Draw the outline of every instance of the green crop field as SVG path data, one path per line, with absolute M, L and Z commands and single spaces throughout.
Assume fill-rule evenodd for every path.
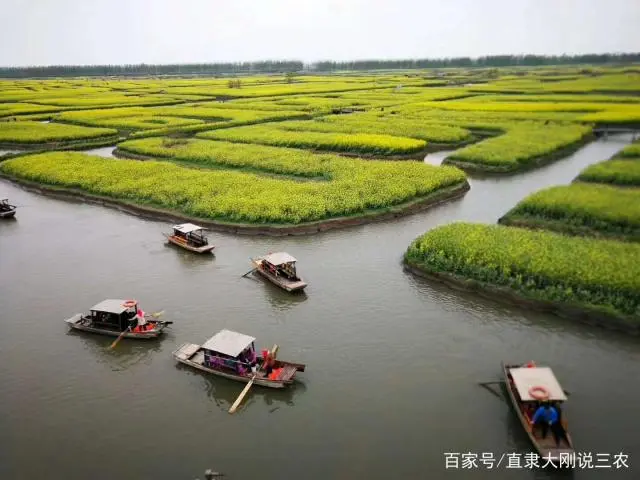
M 584 182 L 606 183 L 615 185 L 640 187 L 640 162 L 638 158 L 628 158 L 614 159 L 589 166 L 580 173 L 577 179 Z
M 481 169 L 500 171 L 504 172 L 518 170 L 539 160 L 543 160 L 563 149 L 568 149 L 581 144 L 591 131 L 590 127 L 576 124 L 548 125 L 537 123 L 519 123 L 509 128 L 506 134 L 485 140 L 456 151 L 444 161 L 455 165 L 459 163 L 476 165 Z
M 117 134 L 117 130 L 102 128 L 93 128 L 51 123 L 45 123 L 26 121 L 19 122 L 0 122 L 0 143 L 32 144 L 36 144 L 48 142 L 61 142 L 92 139 L 114 136 Z
M 374 153 L 382 155 L 414 153 L 423 150 L 426 146 L 426 142 L 418 139 L 398 137 L 389 135 L 361 133 L 350 134 L 334 132 L 292 131 L 266 126 L 259 125 L 225 129 L 221 129 L 198 134 L 198 138 L 203 138 L 245 143 L 254 143 L 277 146 L 307 148 L 321 150 L 329 150 L 360 153 Z
M 302 151 L 282 151 L 272 147 L 253 157 L 252 172 L 215 169 L 195 169 L 164 161 L 113 160 L 74 152 L 54 152 L 16 158 L 0 163 L 0 171 L 11 176 L 54 186 L 62 186 L 138 204 L 155 206 L 201 218 L 229 222 L 258 224 L 262 223 L 292 225 L 343 216 L 364 214 L 425 197 L 445 188 L 463 184 L 465 177 L 461 171 L 450 167 L 434 167 L 419 163 L 375 162 L 318 156 Z M 170 156 L 174 159 L 211 166 L 249 167 L 246 152 L 231 145 L 201 140 L 182 144 L 178 141 L 174 146 L 160 139 L 146 139 L 129 143 L 126 149 Z M 302 181 L 290 177 L 305 169 L 305 175 L 318 173 L 330 179 L 326 181 Z M 282 178 L 274 177 L 273 171 L 288 174 Z M 295 167 L 293 158 L 307 166 Z M 264 147 L 254 146 L 252 154 Z
M 620 153 L 620 156 L 627 158 L 640 158 L 640 142 L 636 142 L 636 143 L 629 145 L 623 149 Z
M 327 132 L 358 134 L 356 133 L 378 134 L 412 138 L 438 143 L 459 143 L 470 139 L 472 134 L 469 130 L 454 126 L 423 122 L 419 120 L 390 117 L 383 120 L 379 117 L 368 114 L 358 114 L 360 115 L 321 117 L 313 121 L 300 121 L 282 122 L 277 125 L 278 129 L 294 131 Z
M 571 233 L 617 236 L 636 241 L 640 240 L 640 189 L 623 189 L 607 185 L 575 183 L 568 186 L 551 187 L 537 192 L 524 199 L 504 216 L 500 223 L 513 224 L 551 229 Z
M 640 322 L 640 244 L 588 238 L 571 237 L 551 232 L 532 231 L 522 228 L 462 223 L 455 223 L 438 227 L 419 237 L 410 245 L 404 257 L 408 264 L 431 273 L 447 273 L 486 284 L 508 287 L 528 297 L 589 307 L 632 316 Z

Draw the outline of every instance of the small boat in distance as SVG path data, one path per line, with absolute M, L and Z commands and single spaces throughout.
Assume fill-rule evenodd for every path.
M 255 354 L 255 338 L 241 333 L 223 329 L 201 345 L 185 343 L 172 353 L 175 359 L 179 362 L 208 373 L 245 383 L 249 383 L 255 374 L 255 384 L 271 388 L 281 388 L 293 383 L 296 372 L 305 370 L 305 365 L 278 360 L 271 356 L 267 350 L 263 350 L 260 355 Z M 267 361 L 265 366 L 265 356 Z
M 554 462 L 555 467 L 571 467 L 570 460 L 574 453 L 573 443 L 568 430 L 568 424 L 564 414 L 559 409 L 561 404 L 567 400 L 566 394 L 550 368 L 537 366 L 532 362 L 525 365 L 508 365 L 502 364 L 506 387 L 513 407 L 524 429 L 541 458 L 542 463 L 547 460 Z M 564 434 L 560 441 L 560 446 L 557 446 L 550 427 L 545 439 L 542 437 L 539 427 L 531 425 L 531 419 L 541 402 L 549 402 L 557 408 Z M 567 464 L 560 465 L 562 458 Z
M 198 253 L 207 253 L 212 252 L 215 247 L 214 245 L 209 245 L 208 240 L 204 234 L 204 228 L 190 223 L 184 223 L 186 224 L 174 225 L 173 228 L 173 234 L 165 234 L 169 242 L 190 251 Z
M 9 204 L 8 199 L 1 199 L 0 202 L 0 218 L 11 218 L 15 216 L 16 210 L 16 206 L 11 204 Z
M 107 299 L 93 306 L 88 315 L 77 314 L 65 321 L 72 329 L 118 337 L 121 335 L 126 338 L 149 339 L 158 337 L 166 327 L 173 322 L 162 321 L 154 318 L 156 314 L 148 315 L 138 308 L 138 303 L 134 300 Z
M 295 264 L 297 261 L 294 257 L 285 252 L 278 252 L 276 253 L 269 253 L 268 255 L 252 258 L 251 261 L 254 265 L 256 270 L 271 282 L 289 292 L 300 291 L 304 289 L 307 285 L 297 274 Z

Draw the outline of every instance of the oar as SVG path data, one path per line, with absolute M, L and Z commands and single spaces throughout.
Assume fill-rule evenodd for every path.
M 241 277 L 245 277 L 249 274 L 255 271 L 257 269 L 255 268 L 252 269 L 241 276 Z
M 117 344 L 131 328 L 131 326 L 130 326 L 120 334 L 117 339 L 113 342 L 109 348 L 109 349 L 113 349 Z
M 229 411 L 230 414 L 236 413 L 235 412 L 242 401 L 244 397 L 248 392 L 252 385 L 257 375 L 260 371 L 267 361 L 267 358 L 264 358 L 262 363 L 260 367 L 257 371 L 252 377 L 248 384 L 245 387 L 236 400 L 232 405 Z M 274 356 L 279 346 L 274 345 L 271 352 L 271 355 Z
M 249 274 L 257 270 L 257 266 L 256 268 L 254 268 L 247 272 L 243 275 L 241 276 L 242 278 L 247 276 Z M 253 261 L 253 260 L 250 256 L 249 259 L 252 263 Z
M 505 400 L 504 396 L 500 394 L 493 389 L 489 385 L 501 383 L 502 382 L 483 382 L 479 383 L 479 385 L 484 388 L 495 396 L 499 398 L 504 401 Z
M 126 330 L 122 332 L 114 342 L 110 345 L 109 349 L 113 349 L 117 344 L 124 336 L 127 332 L 131 330 L 131 326 L 129 326 Z M 157 318 L 164 314 L 164 310 L 159 312 L 155 312 L 150 315 L 145 315 L 145 317 L 149 317 Z

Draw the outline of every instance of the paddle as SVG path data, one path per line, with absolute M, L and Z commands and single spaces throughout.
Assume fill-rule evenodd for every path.
M 247 272 L 243 275 L 240 277 L 245 277 L 249 274 L 257 270 L 257 266 L 256 268 L 254 268 Z M 253 261 L 253 260 L 250 256 L 249 258 L 252 263 Z
M 257 270 L 255 269 L 257 268 L 254 268 L 252 269 L 241 276 L 241 277 L 245 277 L 249 274 Z
M 117 344 L 124 336 L 127 332 L 131 330 L 131 326 L 130 325 L 127 329 L 122 332 L 114 342 L 110 345 L 109 349 L 113 349 Z
M 124 336 L 127 332 L 131 330 L 131 326 L 130 325 L 127 329 L 122 332 L 114 342 L 110 345 L 109 349 L 113 349 L 117 344 Z M 164 314 L 164 310 L 163 310 L 159 312 L 155 312 L 150 315 L 145 315 L 145 317 L 148 317 L 157 318 Z
M 267 361 L 267 358 L 264 358 L 262 364 L 255 374 L 251 378 L 251 379 L 242 391 L 236 400 L 232 405 L 229 411 L 230 414 L 236 413 L 235 412 L 242 401 L 244 397 L 248 392 L 252 385 L 257 375 L 260 371 Z M 279 345 L 274 345 L 271 352 L 271 355 L 274 359 Z

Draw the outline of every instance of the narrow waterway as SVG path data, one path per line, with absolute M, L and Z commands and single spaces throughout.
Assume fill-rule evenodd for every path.
M 21 150 L 17 150 L 13 149 L 13 150 L 4 149 L 0 149 L 0 157 L 2 157 L 2 156 L 14 153 L 18 153 L 22 151 Z
M 638 410 L 640 341 L 636 338 L 489 301 L 419 279 L 402 271 L 401 256 L 413 238 L 436 226 L 459 220 L 493 223 L 523 197 L 546 186 L 570 182 L 584 166 L 610 157 L 628 142 L 628 137 L 612 137 L 589 144 L 572 156 L 535 171 L 503 178 L 471 179 L 471 189 L 464 198 L 409 217 L 306 237 L 272 238 L 210 234 L 210 239 L 217 247 L 215 257 L 198 256 L 166 245 L 162 233 L 170 230 L 170 224 L 146 220 L 111 209 L 39 196 L 0 179 L 0 195 L 21 206 L 15 221 L 0 222 L 0 478 L 123 479 L 186 480 L 201 477 L 207 467 L 226 473 L 228 479 L 432 479 L 484 478 L 507 479 L 555 478 L 555 474 L 500 467 L 495 469 L 445 470 L 444 452 L 490 454 L 531 451 L 507 403 L 478 386 L 478 382 L 499 380 L 501 360 L 548 362 L 571 397 L 564 410 L 579 452 L 630 454 L 631 470 L 577 470 L 572 479 L 637 478 L 640 447 Z M 259 348 L 279 344 L 279 357 L 308 364 L 296 387 L 280 392 L 254 387 L 235 416 L 226 412 L 244 385 L 206 376 L 177 365 L 170 353 L 184 342 L 201 343 L 223 327 L 256 336 Z M 165 318 L 175 322 L 166 338 L 149 343 L 124 340 L 113 350 L 107 350 L 114 338 L 68 332 L 63 320 L 106 298 L 137 298 L 146 312 L 165 310 Z M 250 268 L 248 256 L 282 249 L 298 258 L 300 274 L 310 283 L 305 296 L 291 296 L 252 276 L 240 278 Z
M 114 158 L 113 152 L 116 148 L 116 145 L 111 145 L 111 146 L 95 148 L 96 149 L 84 150 L 83 152 L 90 155 L 94 155 L 103 157 L 108 158 Z

